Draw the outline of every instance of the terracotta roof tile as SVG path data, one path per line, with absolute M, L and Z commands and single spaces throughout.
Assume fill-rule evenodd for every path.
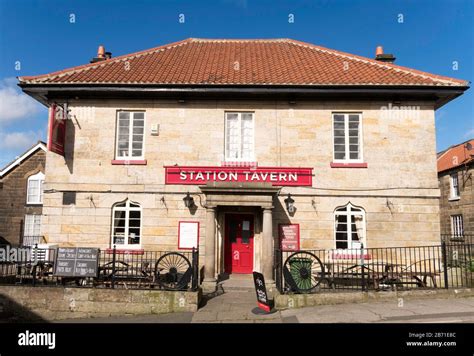
M 470 140 L 462 143 L 451 147 L 446 150 L 438 155 L 437 164 L 438 172 L 445 171 L 474 161 L 474 139 Z M 466 146 L 469 142 L 473 148 L 469 151 Z
M 130 83 L 164 85 L 176 84 L 185 85 L 403 85 L 434 86 L 468 86 L 469 82 L 419 71 L 350 54 L 290 39 L 248 40 L 219 40 L 190 38 L 182 41 L 114 58 L 101 62 L 83 65 L 44 75 L 19 77 L 20 82 L 27 84 L 126 84 Z

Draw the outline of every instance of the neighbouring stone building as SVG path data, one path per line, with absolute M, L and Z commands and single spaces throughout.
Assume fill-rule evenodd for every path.
M 439 192 L 436 173 L 435 110 L 462 94 L 468 87 L 468 82 L 418 71 L 392 64 L 394 58 L 378 48 L 376 60 L 349 54 L 289 39 L 265 40 L 223 40 L 188 39 L 113 59 L 101 46 L 92 63 L 44 75 L 19 78 L 23 91 L 50 108 L 50 117 L 42 232 L 48 242 L 66 246 L 116 247 L 134 253 L 150 250 L 175 250 L 198 245 L 205 274 L 205 287 L 212 287 L 220 273 L 249 273 L 253 270 L 262 271 L 268 283 L 272 284 L 273 252 L 282 242 L 284 249 L 338 249 L 344 251 L 357 251 L 362 247 L 410 246 L 440 243 Z
M 42 187 L 44 179 L 44 175 L 46 154 L 46 145 L 42 142 L 38 142 L 19 157 L 4 167 L 0 172 L 0 243 L 8 243 L 14 245 L 30 245 L 41 242 L 41 230 L 43 191 Z
M 465 142 L 450 147 L 444 151 L 438 153 L 438 176 L 441 193 L 440 205 L 441 234 L 448 235 L 453 239 L 463 239 L 467 236 L 469 241 L 473 241 L 474 231 L 474 192 L 473 185 L 474 163 L 474 138 Z

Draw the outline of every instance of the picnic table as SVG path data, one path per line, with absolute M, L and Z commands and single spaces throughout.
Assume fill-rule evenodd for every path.
M 396 286 L 400 286 L 414 284 L 422 288 L 428 287 L 428 281 L 431 281 L 433 287 L 437 287 L 436 277 L 440 275 L 440 270 L 424 270 L 415 266 L 424 261 L 418 261 L 408 266 L 402 264 L 398 264 L 382 262 L 357 263 L 351 264 L 344 261 L 325 262 L 325 266 L 327 273 L 327 280 L 330 287 L 335 289 L 337 285 L 350 286 L 360 286 L 380 290 L 390 286 L 392 289 Z
M 150 263 L 141 263 L 137 265 L 133 265 L 123 261 L 117 260 L 119 261 L 115 261 L 115 267 L 113 262 L 108 262 L 103 265 L 99 266 L 98 281 L 111 284 L 112 278 L 119 283 L 123 283 L 127 288 L 127 283 L 136 283 L 140 286 L 142 283 L 152 285 L 154 282 L 154 278 Z

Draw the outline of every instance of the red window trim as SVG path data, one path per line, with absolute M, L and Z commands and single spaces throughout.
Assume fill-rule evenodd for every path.
M 331 162 L 330 165 L 331 168 L 368 168 L 368 164 L 366 163 L 351 163 L 349 162 L 347 163 Z
M 143 255 L 144 253 L 144 249 L 116 249 L 116 254 L 122 254 L 139 255 Z M 113 253 L 114 249 L 110 248 L 108 248 L 107 250 L 106 248 L 106 253 L 110 254 Z
M 147 165 L 147 160 L 112 160 L 111 163 L 113 165 Z

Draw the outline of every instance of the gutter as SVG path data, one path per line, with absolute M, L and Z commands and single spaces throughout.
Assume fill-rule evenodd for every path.
M 469 89 L 469 86 L 453 86 L 447 87 L 431 86 L 382 86 L 378 85 L 366 86 L 343 86 L 339 85 L 317 86 L 213 86 L 207 85 L 197 86 L 175 85 L 154 85 L 132 84 L 123 85 L 97 84 L 78 84 L 74 85 L 52 84 L 32 84 L 20 83 L 19 85 L 25 93 L 31 96 L 45 105 L 49 107 L 49 101 L 54 97 L 61 97 L 65 98 L 90 94 L 97 98 L 97 94 L 111 97 L 134 93 L 139 94 L 147 94 L 153 97 L 173 97 L 182 98 L 186 96 L 213 96 L 220 97 L 227 95 L 234 97 L 248 97 L 252 98 L 272 96 L 284 97 L 294 99 L 322 97 L 355 96 L 391 96 L 403 98 L 407 98 L 419 96 L 432 98 L 435 102 L 435 108 L 438 109 L 450 101 L 463 94 L 465 90 Z

